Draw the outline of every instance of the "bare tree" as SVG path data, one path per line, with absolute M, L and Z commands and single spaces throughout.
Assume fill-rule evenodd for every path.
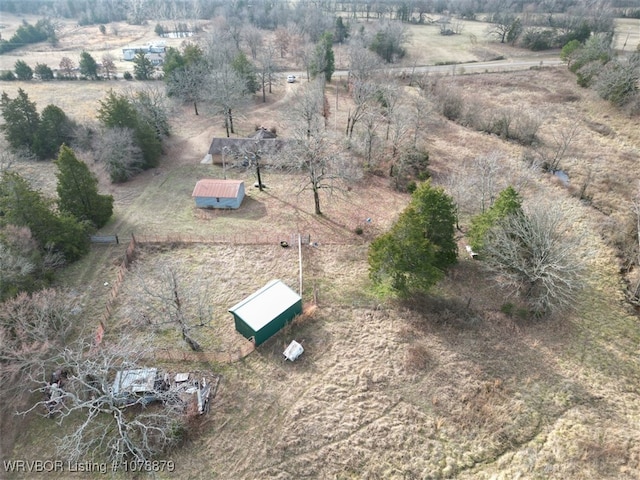
M 310 138 L 313 132 L 319 131 L 323 122 L 321 118 L 324 105 L 324 82 L 323 78 L 317 78 L 304 87 L 297 90 L 291 103 L 293 127 L 297 129 L 303 129 L 305 138 Z
M 109 53 L 105 53 L 102 57 L 102 68 L 108 81 L 113 73 L 114 76 L 116 71 L 115 61 L 114 63 L 115 57 Z
M 580 130 L 580 126 L 576 123 L 572 123 L 571 125 L 554 128 L 552 132 L 552 140 L 550 144 L 543 145 L 536 150 L 536 152 L 540 159 L 540 164 L 545 171 L 553 172 L 560 169 L 560 165 L 563 159 L 565 159 L 571 150 L 571 148 Z
M 221 61 L 221 58 L 228 62 L 230 62 L 239 50 L 240 30 L 230 29 L 228 22 L 223 17 L 215 17 L 209 29 L 208 34 L 204 39 L 204 50 L 209 62 L 214 65 L 218 65 Z
M 251 25 L 244 27 L 242 36 L 245 42 L 250 49 L 251 55 L 254 60 L 257 58 L 257 54 L 259 49 L 263 44 L 263 36 L 261 30 Z
M 146 86 L 143 88 L 129 88 L 124 91 L 125 95 L 135 109 L 141 119 L 153 127 L 157 137 L 161 139 L 169 136 L 170 132 L 169 115 L 170 117 L 169 109 L 167 105 L 167 97 L 161 89 L 155 86 Z
M 534 314 L 543 315 L 570 308 L 576 304 L 576 297 L 584 286 L 583 274 L 585 269 L 579 251 L 580 239 L 569 235 L 571 227 L 558 208 L 539 203 L 529 208 L 525 213 L 509 216 L 490 231 L 485 242 L 484 251 L 487 266 L 493 271 L 499 284 L 513 294 L 519 294 L 526 302 Z
M 208 79 L 206 95 L 214 112 L 223 116 L 227 137 L 229 137 L 231 133 L 235 133 L 234 126 L 234 114 L 236 110 L 243 107 L 248 100 L 248 93 L 246 89 L 246 82 L 232 67 L 227 61 L 221 61 L 214 65 Z
M 311 190 L 314 198 L 314 207 L 316 215 L 321 215 L 320 192 L 324 190 L 330 193 L 345 188 L 345 184 L 360 177 L 361 172 L 352 159 L 348 159 L 333 145 L 328 141 L 324 131 L 315 130 L 309 137 L 299 137 L 289 142 L 285 153 L 288 164 L 301 173 L 303 180 L 300 191 Z
M 475 199 L 475 203 L 480 205 L 480 211 L 483 213 L 492 205 L 499 191 L 502 189 L 500 185 L 501 159 L 501 153 L 494 151 L 486 155 L 479 156 L 475 158 L 467 165 L 466 169 L 468 181 L 468 188 L 470 193 L 474 194 Z
M 386 116 L 387 128 L 387 140 L 390 142 L 392 151 L 392 158 L 396 158 L 401 147 L 405 142 L 406 137 L 410 134 L 410 128 L 409 124 L 410 118 L 405 109 L 395 109 Z
M 352 90 L 352 97 L 354 104 L 353 109 L 349 111 L 347 119 L 346 134 L 350 138 L 352 137 L 354 127 L 358 121 L 362 118 L 366 111 L 369 107 L 371 102 L 375 99 L 375 96 L 378 91 L 378 87 L 375 83 L 367 81 L 357 81 L 353 83 Z
M 140 317 L 144 319 L 144 323 L 159 327 L 167 325 L 172 325 L 178 328 L 183 339 L 189 347 L 195 352 L 203 350 L 200 344 L 193 336 L 191 332 L 194 327 L 209 325 L 209 319 L 199 318 L 195 322 L 193 309 L 194 296 L 183 290 L 179 285 L 177 269 L 169 265 L 164 267 L 149 279 L 142 275 L 137 275 L 140 289 L 139 297 L 144 300 L 144 311 L 139 313 Z M 201 304 L 203 298 L 196 302 L 198 306 L 196 310 L 198 317 L 204 310 Z
M 255 141 L 254 143 L 243 146 L 240 151 L 235 154 L 232 154 L 235 158 L 241 161 L 242 165 L 246 166 L 247 170 L 253 172 L 256 176 L 257 181 L 256 183 L 260 191 L 264 191 L 265 186 L 262 180 L 262 173 L 263 157 L 271 157 L 274 152 L 264 151 L 260 148 L 260 141 Z
M 267 85 L 268 87 L 268 92 L 272 94 L 272 85 L 277 71 L 276 56 L 276 47 L 272 44 L 268 44 L 260 49 L 258 55 L 258 61 L 259 69 L 257 73 L 260 81 L 262 92 L 263 102 L 266 102 L 266 97 Z
M 379 126 L 384 120 L 384 118 L 379 108 L 371 108 L 366 111 L 363 117 L 364 132 L 363 132 L 365 156 L 365 168 L 370 168 L 374 166 L 374 162 L 372 161 L 374 145 L 376 141 L 377 137 L 376 133 Z
M 132 305 L 140 325 L 151 326 L 156 329 L 175 327 L 180 331 L 182 338 L 193 351 L 201 351 L 202 347 L 194 335 L 200 327 L 209 327 L 212 313 L 207 289 L 201 285 L 188 290 L 181 287 L 179 280 L 179 274 L 173 266 L 165 266 L 149 275 L 141 275 L 134 269 L 133 273 L 137 278 L 137 284 L 134 289 L 136 299 Z
M 373 52 L 362 42 L 355 40 L 350 43 L 348 51 L 349 65 L 349 81 L 356 82 L 363 82 L 371 78 L 375 73 L 381 67 L 382 63 L 380 57 Z
M 346 184 L 359 178 L 362 173 L 360 168 L 353 159 L 349 159 L 334 145 L 330 141 L 324 126 L 324 120 L 322 114 L 324 107 L 324 98 L 321 79 L 318 79 L 294 99 L 292 121 L 294 132 L 294 138 L 288 142 L 279 161 L 281 166 L 301 172 L 303 180 L 300 191 L 311 190 L 313 194 L 316 215 L 322 214 L 320 203 L 320 191 L 325 190 L 331 193 L 336 190 L 341 190 Z
M 60 62 L 59 67 L 62 72 L 65 78 L 71 78 L 75 77 L 75 72 L 76 64 L 71 59 L 67 57 L 63 57 Z
M 151 350 L 142 342 L 124 336 L 118 344 L 92 348 L 86 342 L 64 348 L 55 358 L 57 368 L 52 375 L 45 368 L 33 377 L 43 398 L 22 414 L 40 410 L 47 416 L 55 416 L 59 425 L 64 425 L 66 434 L 56 440 L 58 455 L 72 463 L 97 457 L 110 459 L 115 467 L 125 461 L 146 461 L 178 444 L 185 426 L 185 405 L 174 392 L 167 388 L 167 382 L 157 376 L 157 370 L 144 368 L 143 358 L 149 356 Z M 136 380 L 146 385 L 143 392 L 137 392 L 128 385 Z
M 386 127 L 385 140 L 389 140 L 390 129 L 393 122 L 398 119 L 397 113 L 402 105 L 402 93 L 398 85 L 392 75 L 381 75 L 378 79 L 378 90 L 376 94 L 381 107 L 381 111 L 385 119 Z
M 208 68 L 204 62 L 194 62 L 186 65 L 173 71 L 167 80 L 167 92 L 169 96 L 174 96 L 180 99 L 184 102 L 193 104 L 195 115 L 199 115 L 198 108 L 198 103 L 205 99 L 207 95 L 205 86 L 208 78 Z
M 96 161 L 100 163 L 109 175 L 112 182 L 116 183 L 125 181 L 134 176 L 143 170 L 144 160 L 142 151 L 135 141 L 133 130 L 126 128 L 110 128 L 105 130 L 99 135 L 94 138 L 94 157 Z
M 428 101 L 424 95 L 417 94 L 411 96 L 409 101 L 410 105 L 410 111 L 406 118 L 412 125 L 412 143 L 414 148 L 417 146 L 418 138 L 424 131 L 430 117 L 434 110 L 433 103 Z
M 307 79 L 311 79 L 311 66 L 315 52 L 315 45 L 312 43 L 307 41 L 299 44 L 294 53 L 298 64 L 304 68 L 306 72 Z
M 289 50 L 291 39 L 291 35 L 288 29 L 282 27 L 278 27 L 275 31 L 275 37 L 274 41 L 279 50 L 281 59 L 289 52 Z
M 0 304 L 0 365 L 0 381 L 3 386 L 0 396 L 13 388 L 23 391 L 29 386 L 22 380 L 42 367 L 50 364 L 50 358 L 58 348 L 63 346 L 72 330 L 74 321 L 79 309 L 76 297 L 66 290 L 45 289 L 32 294 L 20 293 L 14 298 Z M 29 271 L 35 267 L 28 259 L 14 259 L 14 267 Z M 0 249 L 4 248 L 0 243 Z

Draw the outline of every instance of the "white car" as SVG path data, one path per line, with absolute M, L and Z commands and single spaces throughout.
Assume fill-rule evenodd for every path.
M 287 78 L 287 83 L 294 83 L 296 81 L 296 77 L 293 75 L 288 75 Z

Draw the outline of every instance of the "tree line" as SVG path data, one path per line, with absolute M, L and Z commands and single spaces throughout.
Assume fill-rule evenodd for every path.
M 569 70 L 576 74 L 576 80 L 579 86 L 586 88 L 590 87 L 596 90 L 601 97 L 619 107 L 625 108 L 631 113 L 636 115 L 640 114 L 640 96 L 639 92 L 640 70 L 640 43 L 635 51 L 627 55 L 616 55 L 612 46 L 613 34 L 598 34 L 590 37 L 582 42 L 575 40 L 570 41 L 562 48 L 561 57 L 567 64 Z
M 55 26 L 49 18 L 45 18 L 37 21 L 35 25 L 29 24 L 25 19 L 9 40 L 0 38 L 0 55 L 29 44 L 37 43 L 47 41 L 55 45 L 57 41 Z

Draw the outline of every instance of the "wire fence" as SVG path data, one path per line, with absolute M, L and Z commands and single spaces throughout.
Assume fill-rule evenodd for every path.
M 259 232 L 254 233 L 222 234 L 199 235 L 186 233 L 154 234 L 136 234 L 135 239 L 138 244 L 219 244 L 242 245 L 265 245 L 280 244 L 285 241 L 289 245 L 297 245 L 298 239 L 298 234 L 266 234 Z M 303 242 L 310 243 L 310 235 L 303 235 Z
M 228 235 L 214 234 L 205 236 L 180 233 L 181 234 L 132 234 L 123 259 L 118 268 L 116 278 L 111 287 L 103 313 L 100 317 L 94 340 L 96 347 L 101 344 L 114 308 L 121 286 L 130 267 L 135 258 L 137 248 L 141 245 L 192 244 L 221 244 L 244 245 L 259 245 L 278 244 L 283 247 L 296 246 L 299 238 L 303 244 L 311 244 L 311 235 L 287 234 L 277 235 L 249 234 L 234 234 Z M 189 361 L 208 361 L 222 363 L 230 363 L 245 357 L 255 349 L 254 344 L 248 341 L 240 347 L 228 352 L 193 352 L 164 348 L 158 349 L 153 354 L 154 360 Z

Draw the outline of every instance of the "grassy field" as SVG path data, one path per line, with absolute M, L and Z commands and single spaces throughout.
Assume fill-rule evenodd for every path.
M 464 256 L 430 296 L 409 303 L 373 297 L 367 275 L 367 241 L 388 228 L 409 198 L 388 188 L 388 178 L 369 176 L 342 195 L 322 196 L 324 216 L 315 216 L 310 192 L 299 193 L 300 177 L 267 169 L 265 193 L 249 186 L 248 196 L 238 211 L 213 212 L 195 210 L 190 194 L 197 178 L 222 176 L 221 166 L 200 164 L 212 136 L 222 131 L 218 120 L 194 116 L 189 108 L 174 108 L 173 131 L 160 166 L 123 185 L 100 185 L 117 199 L 114 219 L 103 230 L 127 238 L 129 234 L 274 238 L 272 244 L 142 246 L 132 271 L 126 276 L 105 340 L 130 330 L 150 336 L 160 349 L 169 345 L 184 349 L 175 330 L 154 328 L 145 323 L 146 303 L 141 278 L 152 288 L 162 288 L 163 270 L 173 269 L 186 296 L 206 299 L 212 320 L 197 333 L 208 351 L 234 350 L 238 338 L 226 309 L 273 277 L 297 287 L 297 250 L 280 248 L 276 240 L 297 233 L 309 234 L 319 245 L 303 247 L 304 303 L 317 302 L 314 309 L 240 361 L 232 363 L 162 363 L 169 368 L 211 370 L 224 376 L 211 410 L 183 447 L 169 454 L 182 478 L 296 478 L 637 479 L 640 468 L 640 363 L 637 355 L 640 333 L 638 318 L 624 302 L 617 258 L 603 238 L 603 225 L 626 214 L 626 206 L 639 179 L 640 137 L 636 121 L 623 116 L 587 90 L 577 89 L 574 77 L 562 68 L 449 77 L 442 80 L 488 108 L 511 106 L 541 117 L 540 141 L 550 143 L 555 131 L 576 123 L 580 131 L 570 155 L 560 165 L 570 176 L 569 188 L 526 166 L 522 146 L 448 122 L 433 114 L 421 139 L 429 150 L 434 181 L 445 184 L 469 159 L 495 151 L 502 155 L 499 185 L 519 184 L 525 200 L 543 199 L 568 217 L 573 234 L 580 236 L 589 278 L 575 311 L 538 322 L 504 314 L 501 307 L 510 300 L 489 281 L 480 263 Z M 71 267 L 59 283 L 82 291 L 87 331 L 98 323 L 125 246 L 94 246 L 90 255 Z M 125 82 L 73 82 L 80 87 L 75 98 L 58 83 L 22 85 L 41 108 L 57 98 L 76 116 L 89 115 L 106 87 L 120 87 Z M 33 416 L 19 433 L 10 458 L 52 458 L 51 438 L 61 434 L 52 421 Z M 450 49 L 450 59 L 477 59 L 501 50 L 494 44 L 482 44 L 476 23 L 465 25 L 462 36 L 437 38 L 430 61 Z M 239 123 L 250 131 L 254 124 L 275 124 L 279 131 L 287 132 L 286 108 L 295 85 L 282 87 L 265 106 L 258 102 Z M 15 167 L 52 194 L 52 165 L 29 163 Z M 296 363 L 283 362 L 282 351 L 292 338 L 302 343 L 306 351 Z M 417 48 L 434 26 L 412 28 L 412 50 Z M 592 207 L 580 201 L 575 194 L 588 178 Z M 226 174 L 253 184 L 251 173 L 235 168 Z M 334 128 L 341 130 L 348 103 L 340 103 Z M 470 33 L 476 32 L 478 43 L 471 48 Z M 357 226 L 365 227 L 363 235 L 353 233 Z M 16 89 L 19 84 L 3 84 L 1 88 Z M 460 51 L 446 43 L 460 41 Z

